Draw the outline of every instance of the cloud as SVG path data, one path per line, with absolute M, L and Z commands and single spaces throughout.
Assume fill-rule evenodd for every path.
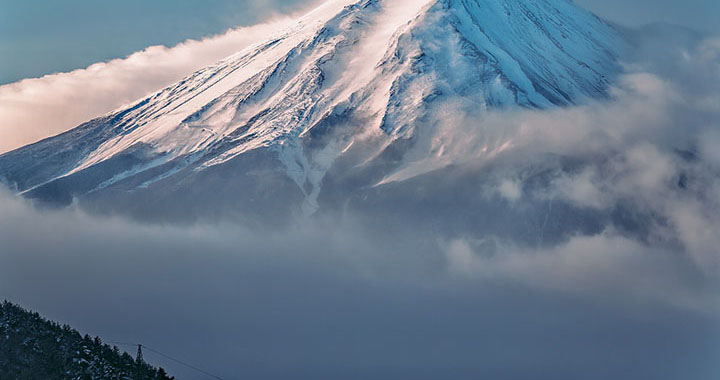
M 445 250 L 451 271 L 460 275 L 471 277 L 511 280 L 529 287 L 574 295 L 580 294 L 593 299 L 606 299 L 610 297 L 628 302 L 657 302 L 679 308 L 716 315 L 720 312 L 716 285 L 717 275 L 698 281 L 698 268 L 702 268 L 705 263 L 688 259 L 667 248 L 653 247 L 610 230 L 597 235 L 572 237 L 569 241 L 553 247 L 534 249 L 516 245 L 512 241 L 458 239 L 447 242 Z M 702 244 L 703 239 L 693 235 L 689 241 Z M 703 252 L 691 247 L 691 253 Z M 709 229 L 700 229 L 698 233 L 702 234 Z
M 568 205 L 576 210 L 575 217 L 558 217 L 566 231 L 590 219 L 597 221 L 601 227 L 597 233 L 572 235 L 534 246 L 513 237 L 500 237 L 480 230 L 473 236 L 460 236 L 446 241 L 444 250 L 454 272 L 471 276 L 512 279 L 532 287 L 593 295 L 620 293 L 715 313 L 719 312 L 716 294 L 720 280 L 720 206 L 720 167 L 717 153 L 720 112 L 720 64 L 717 38 L 663 44 L 661 48 L 667 59 L 657 61 L 658 53 L 648 54 L 649 60 L 638 57 L 626 65 L 627 71 L 612 88 L 612 98 L 555 110 L 509 110 L 479 113 L 465 107 L 462 102 L 444 104 L 433 122 L 442 125 L 424 137 L 428 143 L 415 145 L 415 156 L 428 157 L 427 151 L 442 152 L 411 164 L 390 178 L 394 180 L 403 179 L 402 172 L 416 174 L 456 165 L 472 168 L 495 188 L 485 196 L 496 195 L 514 209 L 533 208 L 546 212 L 545 222 L 553 212 L 553 203 Z M 460 182 L 454 186 L 474 191 L 472 187 Z M 544 202 L 549 206 L 536 207 Z
M 508 200 L 515 201 L 521 198 L 522 194 L 522 190 L 521 185 L 519 182 L 508 179 L 504 179 L 506 180 L 502 180 L 499 186 L 499 191 L 502 196 Z
M 273 21 L 249 27 L 236 28 L 220 35 L 201 40 L 189 40 L 170 48 L 162 46 L 152 46 L 124 58 L 91 65 L 87 68 L 65 73 L 54 74 L 0 86 L 0 153 L 64 132 L 84 122 L 118 108 L 175 82 L 195 71 L 203 68 L 266 38 L 289 24 L 293 18 L 277 18 Z
M 381 235 L 350 219 L 316 220 L 288 227 L 254 229 L 234 224 L 181 226 L 140 224 L 125 219 L 91 217 L 76 209 L 38 211 L 24 200 L 0 193 L 0 295 L 108 341 L 139 342 L 228 378 L 240 374 L 255 378 L 394 378 L 398 375 L 415 378 L 475 378 L 478 374 L 496 378 L 573 379 L 591 372 L 591 379 L 634 377 L 701 379 L 717 370 L 717 360 L 706 353 L 718 343 L 714 330 L 718 319 L 710 302 L 717 299 L 702 282 L 694 283 L 687 265 L 670 253 L 649 249 L 639 242 L 610 234 L 575 238 L 559 246 L 536 250 L 469 239 L 440 240 L 398 227 Z M 196 374 L 149 353 L 145 359 L 169 369 L 176 376 L 192 378 Z

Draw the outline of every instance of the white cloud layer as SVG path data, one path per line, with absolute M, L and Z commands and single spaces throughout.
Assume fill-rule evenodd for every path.
M 713 329 L 719 319 L 712 277 L 699 276 L 684 256 L 609 232 L 594 236 L 579 236 L 557 246 L 533 250 L 511 242 L 457 238 L 446 242 L 399 229 L 380 236 L 347 219 L 342 222 L 317 220 L 288 228 L 255 230 L 236 225 L 177 226 L 145 225 L 121 219 L 91 217 L 77 210 L 40 211 L 15 196 L 0 193 L 0 296 L 42 312 L 47 316 L 110 341 L 137 341 L 178 357 L 187 357 L 226 378 L 237 374 L 239 360 L 244 374 L 254 378 L 285 378 L 275 372 L 279 366 L 302 378 L 394 378 L 394 373 L 413 378 L 474 378 L 479 374 L 494 378 L 525 378 L 536 375 L 537 361 L 544 363 L 543 379 L 573 379 L 591 372 L 594 379 L 631 377 L 703 379 L 718 368 L 716 359 L 704 355 L 719 345 Z M 176 376 L 191 377 L 195 374 L 161 358 L 151 356 L 152 363 L 165 366 Z M 687 239 L 701 246 L 715 238 L 709 229 L 695 231 Z M 597 348 L 599 336 L 613 347 Z M 608 363 L 614 357 L 630 357 L 634 360 Z M 657 362 L 658 355 L 671 355 L 674 360 Z
M 250 27 L 244 27 L 230 30 L 224 34 L 201 40 L 189 40 L 170 48 L 162 46 L 153 46 L 124 58 L 91 65 L 87 68 L 65 73 L 54 74 L 0 86 L 0 154 L 66 131 L 84 122 L 109 112 L 173 83 L 195 71 L 218 61 L 251 45 L 267 38 L 288 25 L 292 18 L 276 18 L 276 20 Z
M 613 99 L 554 111 L 514 111 L 464 118 L 446 130 L 453 134 L 453 129 L 481 128 L 484 133 L 472 135 L 476 140 L 442 146 L 447 156 L 436 158 L 442 162 L 488 166 L 495 177 L 497 195 L 513 203 L 529 199 L 566 202 L 605 216 L 622 209 L 641 225 L 625 228 L 616 221 L 598 235 L 571 237 L 569 241 L 553 247 L 529 248 L 495 238 L 450 240 L 444 247 L 454 271 L 477 276 L 512 278 L 533 287 L 575 292 L 598 291 L 622 292 L 645 299 L 661 299 L 672 304 L 718 313 L 720 301 L 717 296 L 720 279 L 720 167 L 717 153 L 720 143 L 720 46 L 717 39 L 707 39 L 693 45 L 664 44 L 665 54 L 678 53 L 675 60 L 634 62 L 613 90 Z M 554 171 L 547 187 L 533 188 L 523 183 L 523 177 L 533 165 L 546 165 Z M 548 157 L 562 157 L 573 164 L 568 168 L 548 161 Z M 435 140 L 446 144 L 453 136 L 446 138 L 441 132 Z M 702 292 L 695 286 L 704 283 Z

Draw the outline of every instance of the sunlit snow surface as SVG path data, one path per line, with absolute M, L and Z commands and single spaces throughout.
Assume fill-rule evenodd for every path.
M 225 164 L 249 152 L 266 149 L 276 156 L 286 173 L 304 194 L 303 213 L 316 212 L 323 178 L 339 157 L 350 154 L 360 167 L 382 153 L 396 141 L 418 141 L 415 150 L 404 156 L 409 160 L 388 171 L 379 183 L 405 180 L 443 165 L 443 159 L 427 162 L 424 156 L 442 157 L 441 127 L 427 121 L 431 115 L 457 105 L 478 110 L 511 107 L 544 108 L 580 103 L 586 99 L 606 96 L 607 85 L 618 71 L 617 57 L 624 44 L 617 30 L 567 0 L 520 1 L 516 0 L 369 0 L 363 1 L 331 0 L 297 21 L 294 26 L 127 107 L 85 124 L 72 131 L 0 157 L 0 175 L 19 192 L 42 197 L 78 198 L 120 185 L 125 190 L 141 191 L 173 178 L 172 186 L 182 186 L 183 178 Z M 487 147 L 488 154 L 502 150 L 506 140 Z

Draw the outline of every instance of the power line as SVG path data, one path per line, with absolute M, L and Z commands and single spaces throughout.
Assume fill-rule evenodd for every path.
M 219 380 L 225 380 L 220 377 L 215 375 L 196 367 L 169 356 L 152 348 L 143 345 L 146 349 L 157 354 L 187 367 L 211 377 L 215 378 Z
M 133 343 L 117 342 L 113 342 L 107 341 L 109 342 L 102 342 L 109 345 L 129 346 L 136 346 L 139 344 Z
M 163 353 L 157 350 L 142 344 L 131 343 L 119 342 L 106 342 L 106 343 L 115 345 L 132 346 L 136 346 L 145 348 L 145 349 L 163 357 L 177 363 L 187 367 L 205 375 L 219 380 L 225 380 L 218 376 L 199 368 Z

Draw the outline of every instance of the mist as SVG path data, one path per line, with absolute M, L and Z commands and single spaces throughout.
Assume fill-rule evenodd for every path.
M 3 194 L 0 223 L 0 288 L 4 297 L 111 342 L 138 342 L 199 366 L 225 378 L 353 378 L 409 376 L 419 378 L 475 378 L 479 375 L 524 378 L 572 379 L 583 373 L 585 378 L 637 377 L 702 379 L 717 371 L 718 315 L 711 303 L 697 305 L 700 299 L 717 302 L 707 285 L 691 276 L 693 268 L 669 253 L 657 252 L 632 242 L 605 236 L 578 239 L 551 250 L 527 252 L 513 249 L 487 259 L 473 253 L 473 242 L 420 237 L 399 228 L 384 235 L 369 233 L 350 220 L 332 224 L 319 220 L 286 229 L 260 231 L 235 225 L 179 227 L 141 224 L 117 218 L 98 219 L 76 210 L 38 211 L 25 201 Z M 196 378 L 198 374 L 146 352 L 147 360 L 165 367 L 180 378 Z

